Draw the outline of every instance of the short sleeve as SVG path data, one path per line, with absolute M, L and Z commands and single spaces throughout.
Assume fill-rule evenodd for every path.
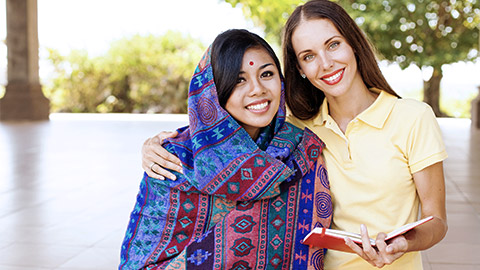
M 442 161 L 447 158 L 447 155 L 440 128 L 431 107 L 423 103 L 423 110 L 420 111 L 410 131 L 407 143 L 408 147 L 408 163 L 412 174 L 438 162 Z

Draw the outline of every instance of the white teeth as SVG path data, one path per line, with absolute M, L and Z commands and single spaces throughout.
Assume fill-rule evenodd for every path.
M 340 77 L 343 72 L 343 70 L 330 77 L 326 78 L 323 79 L 329 82 L 333 81 Z
M 267 107 L 268 106 L 268 102 L 264 102 L 264 103 L 252 105 L 251 106 L 247 106 L 247 109 L 252 110 L 261 110 Z

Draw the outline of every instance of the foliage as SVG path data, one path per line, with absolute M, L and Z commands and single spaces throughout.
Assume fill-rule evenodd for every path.
M 348 0 L 343 2 L 347 10 L 355 19 L 358 24 L 367 32 L 377 48 L 386 59 L 394 61 L 404 69 L 413 63 L 420 67 L 440 67 L 444 64 L 467 60 L 473 60 L 478 56 L 474 48 L 478 46 L 479 39 L 480 13 L 479 3 L 475 0 L 419 0 L 415 1 L 409 0 L 385 0 L 381 1 L 367 0 Z
M 438 117 L 447 115 L 440 110 L 440 82 L 443 76 L 442 71 L 442 65 L 462 61 L 473 61 L 479 56 L 478 52 L 480 24 L 480 10 L 478 0 L 385 0 L 381 1 L 363 0 L 347 0 L 342 2 L 351 4 L 345 6 L 348 12 L 354 16 L 356 21 L 369 35 L 382 55 L 387 59 L 395 62 L 404 68 L 414 64 L 421 68 L 433 67 L 432 77 L 424 82 L 424 101 L 430 104 Z
M 355 20 L 360 27 L 366 32 L 383 58 L 399 64 L 402 69 L 414 64 L 421 68 L 428 67 L 433 67 L 432 78 L 424 83 L 424 100 L 432 106 L 437 115 L 441 115 L 439 103 L 440 83 L 442 76 L 441 65 L 462 61 L 474 61 L 479 55 L 480 10 L 478 0 L 337 0 Z M 241 5 L 245 15 L 253 20 L 258 26 L 263 27 L 269 40 L 279 43 L 282 28 L 288 16 L 297 4 L 306 1 L 292 0 L 270 1 L 254 0 L 224 0 L 234 6 Z
M 204 45 L 190 37 L 185 37 L 176 32 L 169 32 L 160 37 L 136 35 L 130 38 L 122 39 L 112 43 L 110 50 L 103 57 L 91 57 L 84 51 L 73 51 L 67 56 L 63 56 L 53 49 L 49 49 L 49 60 L 54 68 L 54 77 L 51 84 L 45 87 L 46 95 L 51 99 L 52 111 L 73 112 L 148 112 L 185 113 L 187 109 L 186 101 L 189 82 L 194 69 L 204 49 Z
M 254 24 L 263 28 L 266 36 L 265 37 L 268 41 L 277 45 L 281 44 L 281 34 L 284 25 L 289 16 L 298 5 L 307 1 L 304 0 L 232 0 L 225 0 L 225 2 L 229 3 L 234 7 L 241 6 L 242 10 L 246 17 L 252 19 Z
M 419 66 L 435 66 L 466 60 L 474 60 L 478 55 L 472 50 L 479 45 L 480 10 L 478 0 L 358 0 L 337 0 L 355 20 L 360 27 L 366 32 L 382 55 L 387 59 L 394 61 L 404 68 L 413 63 Z M 224 0 L 234 6 L 240 5 L 246 17 L 251 18 L 256 25 L 263 27 L 267 36 L 273 41 L 280 41 L 283 26 L 287 18 L 296 6 L 307 1 L 295 0 Z

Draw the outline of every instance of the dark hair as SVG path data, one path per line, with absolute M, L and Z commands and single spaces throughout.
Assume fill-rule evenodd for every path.
M 344 9 L 337 4 L 326 0 L 310 0 L 305 4 L 297 7 L 287 21 L 284 29 L 283 48 L 284 60 L 285 80 L 286 102 L 295 117 L 304 120 L 309 119 L 317 115 L 325 97 L 324 93 L 311 84 L 307 79 L 303 79 L 298 70 L 298 64 L 296 55 L 293 48 L 292 39 L 293 33 L 302 20 L 321 19 L 327 19 L 331 21 L 353 50 L 357 61 L 357 68 L 364 82 L 368 88 L 374 87 L 399 97 L 390 86 L 382 74 L 378 66 L 373 48 L 364 34 Z
M 273 59 L 281 77 L 281 67 L 278 59 L 270 45 L 261 37 L 244 29 L 232 29 L 224 32 L 217 36 L 212 45 L 211 58 L 214 80 L 216 85 L 217 93 L 220 105 L 224 108 L 226 103 L 232 92 L 237 82 L 238 75 L 239 75 L 245 51 L 250 48 L 264 48 Z

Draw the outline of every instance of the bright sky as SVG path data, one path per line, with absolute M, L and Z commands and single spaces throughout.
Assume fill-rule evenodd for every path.
M 234 8 L 220 0 L 78 0 L 38 0 L 38 20 L 40 51 L 40 58 L 45 59 L 45 47 L 56 48 L 66 55 L 72 49 L 87 49 L 91 55 L 99 55 L 107 50 L 111 41 L 137 34 L 151 34 L 160 35 L 170 29 L 187 33 L 203 41 L 206 45 L 211 43 L 217 34 L 227 29 L 234 28 L 246 28 L 260 34 L 259 30 L 254 28 L 251 22 L 246 21 L 240 8 Z M 478 91 L 476 86 L 480 86 L 480 63 L 474 64 L 459 63 L 445 66 L 442 87 L 455 97 L 469 96 Z M 422 73 L 415 66 L 402 71 L 398 66 L 381 64 L 382 68 L 387 79 L 398 92 L 405 97 L 409 91 L 422 89 Z M 6 48 L 5 44 L 0 44 L 0 84 L 5 84 L 6 60 Z M 6 23 L 5 0 L 0 0 L 0 40 L 4 40 L 6 36 Z M 40 62 L 42 75 L 42 67 L 45 63 Z
M 261 34 L 251 23 L 245 20 L 241 10 L 219 0 L 178 0 L 172 1 L 156 0 L 38 0 L 38 30 L 40 49 L 40 59 L 47 58 L 45 48 L 54 48 L 67 55 L 72 49 L 85 49 L 92 55 L 99 55 L 108 50 L 109 46 L 112 41 L 137 34 L 145 35 L 149 34 L 160 35 L 169 30 L 178 30 L 201 40 L 206 45 L 210 44 L 219 32 L 232 28 L 246 28 L 254 32 Z M 0 0 L 0 40 L 6 40 L 6 0 Z M 6 68 L 6 45 L 0 44 L 0 73 L 4 73 Z M 6 84 L 4 74 L 0 74 L 0 84 Z M 40 67 L 42 76 L 42 65 L 46 64 L 41 62 Z
M 93 53 L 100 53 L 107 50 L 111 41 L 136 34 L 162 34 L 168 30 L 176 30 L 190 34 L 208 44 L 222 31 L 231 28 L 246 28 L 258 33 L 251 23 L 247 22 L 239 8 L 232 8 L 229 4 L 216 0 L 177 0 L 173 1 L 157 0 L 67 0 L 38 0 L 38 18 L 39 40 L 41 47 L 53 47 L 67 52 L 72 49 L 86 49 Z M 6 35 L 6 27 L 5 0 L 0 0 L 0 39 L 4 39 Z
M 217 34 L 230 28 L 253 28 L 245 20 L 240 9 L 234 9 L 229 4 L 215 0 L 169 0 L 135 0 L 38 0 L 39 39 L 42 47 L 53 47 L 61 49 L 84 48 L 92 52 L 106 51 L 111 41 L 136 34 L 153 34 L 160 35 L 171 29 L 191 34 L 194 37 L 199 38 L 207 45 L 211 43 Z

